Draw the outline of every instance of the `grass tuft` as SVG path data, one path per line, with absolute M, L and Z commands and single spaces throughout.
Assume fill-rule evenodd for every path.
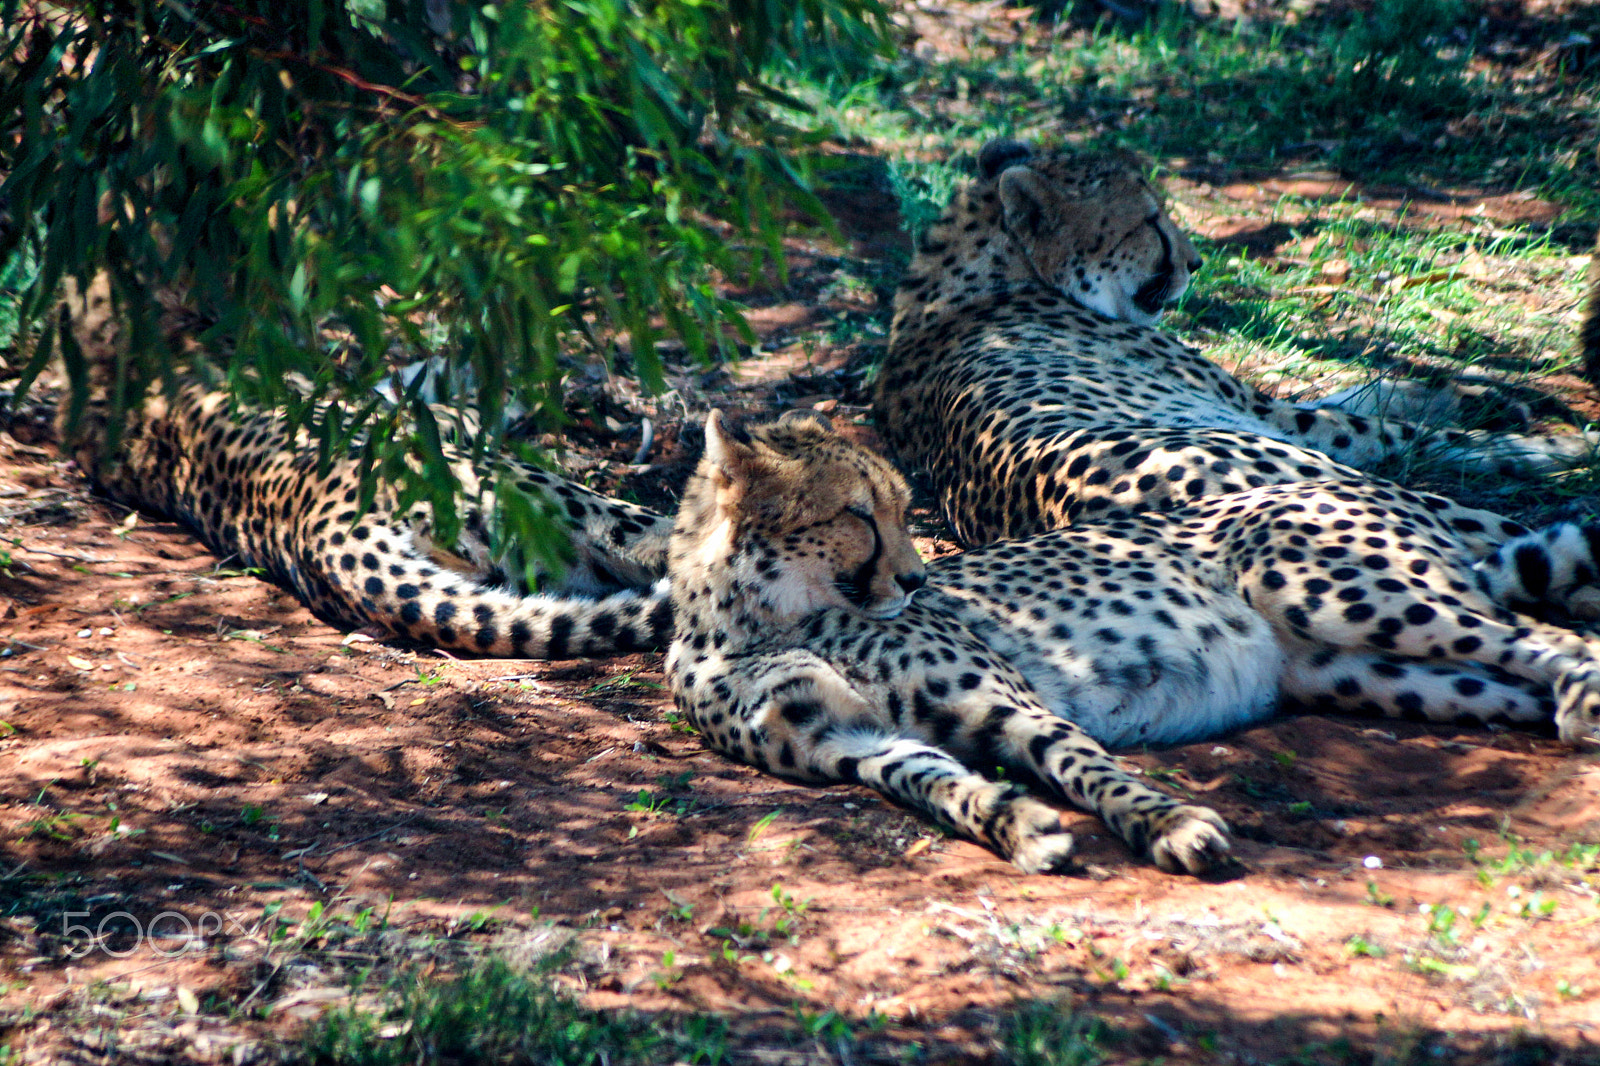
M 1080 1012 L 1067 1002 L 1031 1002 L 1021 1006 L 1004 1021 L 1001 1034 L 1008 1061 L 1016 1066 L 1093 1066 L 1105 1060 L 1108 1054 L 1105 1045 L 1113 1041 L 1115 1033 L 1101 1018 Z
M 725 1029 L 720 1021 L 702 1016 L 688 1019 L 683 1029 L 670 1027 L 632 1013 L 587 1010 L 553 988 L 544 974 L 514 969 L 503 960 L 491 956 L 453 977 L 424 976 L 414 971 L 394 980 L 380 997 L 382 1004 L 376 1011 L 359 1005 L 332 1010 L 309 1028 L 302 1042 L 303 1061 L 330 1066 L 404 1066 L 421 1062 L 492 1064 L 499 1066 L 585 1066 L 603 1064 L 678 1062 L 716 1064 L 725 1057 Z

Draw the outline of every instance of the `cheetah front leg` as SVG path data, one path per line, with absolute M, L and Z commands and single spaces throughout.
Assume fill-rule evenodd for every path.
M 920 810 L 959 834 L 989 845 L 1025 873 L 1050 873 L 1063 867 L 1073 851 L 1073 836 L 1062 829 L 1058 811 L 1028 794 L 1022 787 L 994 782 L 971 770 L 948 752 L 921 740 L 843 728 L 826 735 L 812 752 L 811 769 L 832 780 L 863 784 L 906 806 Z
M 1185 804 L 1154 789 L 1117 766 L 1107 751 L 1078 727 L 1042 707 L 1001 707 L 994 708 L 986 728 L 996 731 L 1005 761 L 1024 767 L 1070 803 L 1099 815 L 1137 854 L 1148 854 L 1162 870 L 1202 874 L 1222 864 L 1230 849 L 1227 824 L 1215 811 L 1202 806 Z
M 669 663 L 676 681 L 692 678 L 691 691 L 680 690 L 680 704 L 713 747 L 737 759 L 777 773 L 819 782 L 861 784 L 925 815 L 968 839 L 987 845 L 1028 874 L 1058 870 L 1072 853 L 1073 838 L 1061 828 L 1058 811 L 1016 786 L 990 781 L 941 747 L 902 733 L 886 707 L 869 700 L 824 660 L 807 651 L 792 651 L 745 658 L 726 671 L 683 669 Z M 752 692 L 748 702 L 718 694 Z

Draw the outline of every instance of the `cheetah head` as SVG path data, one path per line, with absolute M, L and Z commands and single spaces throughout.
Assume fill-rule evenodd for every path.
M 823 417 L 807 411 L 790 412 L 777 422 L 745 431 L 731 424 L 716 410 L 706 420 L 706 454 L 685 499 L 674 544 L 674 568 L 687 555 L 711 570 L 726 567 L 726 587 L 756 598 L 765 617 L 791 621 L 826 607 L 847 607 L 881 619 L 897 616 L 925 581 L 925 567 L 909 537 L 905 514 L 910 495 L 902 476 L 882 458 L 838 436 Z M 691 547 L 684 540 L 697 537 L 700 543 Z
M 1111 317 L 1149 326 L 1158 319 L 1165 306 L 1181 296 L 1202 260 L 1188 239 L 1165 214 L 1161 198 L 1130 159 L 1118 156 L 1081 156 L 1061 151 L 1037 155 L 1027 146 L 1008 141 L 994 141 L 982 148 L 978 164 L 983 181 L 997 184 L 1001 224 L 1039 279 L 1089 308 Z

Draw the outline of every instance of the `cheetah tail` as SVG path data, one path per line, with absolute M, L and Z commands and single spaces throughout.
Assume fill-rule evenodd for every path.
M 1598 524 L 1557 523 L 1508 540 L 1474 566 L 1477 582 L 1484 593 L 1501 605 L 1512 608 L 1552 605 L 1563 609 L 1576 619 L 1600 620 L 1600 528 Z
M 598 658 L 666 648 L 673 630 L 669 583 L 664 578 L 646 592 L 628 590 L 595 599 L 538 594 L 522 596 L 503 588 L 440 574 L 431 581 L 394 583 L 372 575 L 364 578 L 344 575 L 350 583 L 338 585 L 348 613 L 375 628 L 405 639 L 470 654 L 499 658 L 549 659 Z

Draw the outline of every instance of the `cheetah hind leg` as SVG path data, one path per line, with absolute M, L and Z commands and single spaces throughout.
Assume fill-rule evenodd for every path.
M 1510 674 L 1492 665 L 1463 662 L 1414 661 L 1377 653 L 1350 651 L 1291 658 L 1281 682 L 1284 697 L 1312 713 L 1341 713 L 1443 723 L 1469 721 L 1481 724 L 1548 722 L 1556 709 L 1547 685 Z
M 819 742 L 811 767 L 820 776 L 863 784 L 898 802 L 921 811 L 956 832 L 989 845 L 1027 874 L 1060 870 L 1072 853 L 1073 837 L 1061 828 L 1058 812 L 1017 786 L 996 783 L 971 770 L 948 752 L 918 740 L 875 731 L 839 731 Z
M 1185 804 L 1148 786 L 1116 765 L 1111 756 L 1079 727 L 1042 707 L 1014 708 L 999 726 L 1000 755 L 1007 761 L 1023 767 L 1075 806 L 1099 815 L 1137 854 L 1147 854 L 1165 872 L 1203 874 L 1226 863 L 1230 847 L 1227 824 L 1215 811 L 1202 806 Z

